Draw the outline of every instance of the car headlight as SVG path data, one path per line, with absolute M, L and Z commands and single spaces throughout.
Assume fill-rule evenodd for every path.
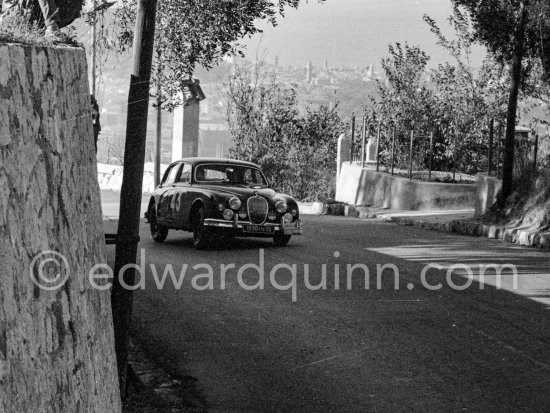
M 243 219 L 247 218 L 247 212 L 245 210 L 241 210 L 239 213 L 239 217 L 242 219 Z
M 277 219 L 277 214 L 274 212 L 269 212 L 268 217 L 269 220 L 273 221 Z
M 224 219 L 229 220 L 230 220 L 234 217 L 234 213 L 233 211 L 229 209 L 225 209 L 223 212 L 223 215 Z
M 277 212 L 282 213 L 286 212 L 288 207 L 285 201 L 279 201 L 275 204 L 275 208 Z
M 293 219 L 293 218 L 292 214 L 288 213 L 286 213 L 283 218 L 284 219 L 284 223 L 291 223 Z
M 241 200 L 237 197 L 233 197 L 229 199 L 228 204 L 231 209 L 236 210 L 240 209 L 242 205 L 242 204 Z
M 296 209 L 293 209 L 291 212 L 292 216 L 295 216 L 293 217 L 297 216 L 298 212 Z

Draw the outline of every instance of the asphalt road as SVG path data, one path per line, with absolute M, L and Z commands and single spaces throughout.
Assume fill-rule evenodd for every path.
M 136 291 L 134 307 L 134 336 L 166 369 L 184 378 L 192 404 L 213 412 L 239 412 L 498 411 L 550 411 L 550 254 L 487 240 L 433 232 L 410 227 L 339 217 L 305 217 L 305 236 L 293 238 L 287 247 L 275 247 L 265 239 L 242 239 L 209 251 L 194 251 L 189 233 L 171 232 L 165 244 L 154 244 L 144 223 L 141 246 L 144 250 L 147 272 L 144 289 Z M 459 263 L 475 269 L 473 285 L 461 292 L 449 287 L 445 270 L 429 269 L 425 284 L 421 279 L 422 269 L 431 262 L 444 267 Z M 494 288 L 496 276 L 488 276 L 480 284 L 478 264 L 514 264 L 520 272 L 516 291 Z M 269 272 L 278 264 L 297 264 L 295 290 L 275 288 Z M 178 277 L 184 265 L 188 265 L 181 288 L 175 288 L 171 279 L 159 290 L 149 266 L 154 265 L 158 278 L 170 263 Z M 265 289 L 249 290 L 242 287 L 255 285 L 260 278 L 258 272 L 248 268 L 239 280 L 237 272 L 244 264 L 260 264 L 260 249 L 264 250 Z M 357 270 L 348 290 L 346 264 L 365 264 L 370 271 L 369 289 L 365 289 L 361 270 Z M 377 288 L 377 265 L 393 264 L 399 271 L 398 290 L 388 269 Z M 309 281 L 312 286 L 322 281 L 322 264 L 326 264 L 326 288 L 313 291 L 306 286 L 304 263 L 309 265 Z M 278 269 L 274 281 L 280 285 L 293 284 L 290 270 Z M 195 278 L 195 285 L 202 286 L 213 280 L 213 289 L 200 291 L 193 287 L 193 278 L 208 273 L 208 267 L 196 264 L 212 265 L 213 277 Z M 461 286 L 468 281 L 465 268 L 453 270 L 451 281 Z M 235 264 L 235 268 L 227 271 L 223 287 L 220 264 Z M 512 289 L 512 276 L 503 276 L 505 288 Z M 440 282 L 444 287 L 433 292 L 425 287 Z M 339 266 L 339 282 L 335 283 L 335 265 Z M 111 260 L 114 247 L 108 247 Z

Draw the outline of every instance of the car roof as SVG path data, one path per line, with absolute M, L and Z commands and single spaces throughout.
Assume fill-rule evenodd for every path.
M 187 157 L 172 163 L 174 164 L 184 162 L 190 163 L 194 166 L 199 164 L 212 163 L 217 163 L 238 165 L 249 166 L 259 168 L 259 166 L 253 163 L 245 161 L 233 159 L 224 158 L 204 157 Z

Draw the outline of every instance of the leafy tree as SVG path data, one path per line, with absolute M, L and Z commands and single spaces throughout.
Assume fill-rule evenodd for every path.
M 473 68 L 471 62 L 472 47 L 478 40 L 475 29 L 475 23 L 466 9 L 455 7 L 449 21 L 455 32 L 455 38 L 451 40 L 444 36 L 436 22 L 428 16 L 423 17 L 437 38 L 437 43 L 448 51 L 454 62 L 439 65 L 437 69 L 427 72 L 426 67 L 429 57 L 417 47 L 396 45 L 389 48 L 390 56 L 381 62 L 387 81 L 378 83 L 380 98 L 375 100 L 370 117 L 391 120 L 396 129 L 396 166 L 403 168 L 409 165 L 409 134 L 414 121 L 417 138 L 415 142 L 415 168 L 425 168 L 429 159 L 428 134 L 435 129 L 434 167 L 444 170 L 459 169 L 463 172 L 474 173 L 487 168 L 488 138 L 488 123 L 491 118 L 501 122 L 506 116 L 510 77 L 510 71 L 503 58 L 489 53 L 479 71 Z M 524 97 L 543 95 L 540 83 L 524 78 Z M 391 148 L 388 139 L 383 139 L 382 146 L 383 161 L 388 162 Z M 526 68 L 536 67 L 531 59 L 525 59 Z
M 541 0 L 453 0 L 455 7 L 463 7 L 470 15 L 473 21 L 475 30 L 474 38 L 482 42 L 504 63 L 510 64 L 510 82 L 508 106 L 506 121 L 506 134 L 502 192 L 501 193 L 501 206 L 512 191 L 513 170 L 514 158 L 514 141 L 518 96 L 522 81 L 528 73 L 529 65 L 525 65 L 526 59 L 531 58 L 541 59 L 543 55 L 543 46 L 548 43 L 549 23 L 542 18 L 548 14 L 546 1 Z M 548 65 L 548 57 L 543 57 L 542 61 Z
M 397 44 L 389 46 L 390 57 L 382 59 L 381 65 L 385 75 L 386 81 L 377 81 L 379 99 L 373 100 L 374 104 L 367 116 L 371 130 L 379 119 L 387 121 L 386 130 L 390 127 L 395 128 L 396 140 L 395 148 L 396 166 L 402 168 L 408 167 L 409 161 L 409 152 L 410 132 L 413 128 L 417 133 L 428 129 L 433 121 L 430 116 L 434 103 L 434 96 L 428 85 L 426 67 L 430 57 L 417 46 Z M 388 162 L 390 153 L 389 139 L 383 139 L 382 144 L 383 161 Z M 425 151 L 427 143 L 425 139 L 418 139 L 418 134 L 415 145 L 417 153 Z M 415 156 L 415 168 L 420 168 L 419 157 Z
M 471 62 L 472 48 L 475 42 L 475 35 L 472 22 L 468 14 L 455 7 L 448 21 L 455 31 L 456 39 L 450 40 L 444 36 L 435 21 L 428 16 L 423 16 L 437 39 L 437 43 L 448 51 L 455 60 L 455 64 L 446 63 L 431 72 L 436 94 L 435 116 L 437 125 L 444 137 L 443 153 L 436 154 L 436 160 L 442 160 L 467 173 L 476 173 L 487 166 L 487 150 L 488 146 L 487 131 L 488 121 L 491 119 L 502 120 L 505 114 L 506 76 L 504 66 L 495 60 L 492 54 L 487 55 L 479 72 L 473 69 Z
M 524 56 L 541 58 L 541 34 L 544 39 L 550 25 L 547 20 L 549 12 L 547 2 L 543 0 L 452 0 L 454 9 L 463 8 L 471 18 L 473 23 L 473 40 L 479 41 L 487 46 L 489 50 L 503 62 L 508 64 L 516 57 L 518 36 L 523 37 L 522 47 Z M 464 13 L 459 13 L 464 17 Z
M 274 78 L 262 79 L 257 66 L 234 67 L 226 86 L 226 93 L 228 101 L 228 118 L 233 141 L 231 155 L 240 159 L 245 159 L 259 164 L 275 187 L 302 200 L 316 200 L 334 197 L 335 186 L 333 169 L 336 156 L 337 138 L 344 128 L 336 109 L 323 106 L 316 110 L 308 108 L 300 115 L 296 93 L 296 86 L 278 83 Z
M 156 54 L 153 71 L 153 84 L 157 86 L 153 93 L 161 93 L 161 101 L 168 110 L 183 103 L 179 97 L 183 84 L 191 78 L 198 64 L 208 69 L 216 65 L 226 56 L 243 55 L 243 47 L 239 40 L 263 31 L 255 25 L 259 20 L 267 21 L 276 27 L 278 15 L 283 17 L 286 7 L 297 8 L 301 0 L 247 0 L 233 1 L 201 0 L 158 0 L 157 25 L 155 36 L 155 44 Z M 118 24 L 116 50 L 123 51 L 132 46 L 136 0 L 122 0 L 122 6 L 116 12 L 115 20 Z

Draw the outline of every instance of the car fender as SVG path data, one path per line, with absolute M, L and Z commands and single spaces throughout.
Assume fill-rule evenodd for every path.
M 201 206 L 205 209 L 205 214 L 210 217 L 212 209 L 213 196 L 208 194 L 198 194 L 192 202 L 189 214 L 188 221 L 190 223 L 197 208 Z
M 297 202 L 292 196 L 284 194 L 279 193 L 273 197 L 277 200 L 282 200 L 286 202 L 288 207 L 288 210 L 297 209 L 295 210 L 299 212 L 298 204 Z

